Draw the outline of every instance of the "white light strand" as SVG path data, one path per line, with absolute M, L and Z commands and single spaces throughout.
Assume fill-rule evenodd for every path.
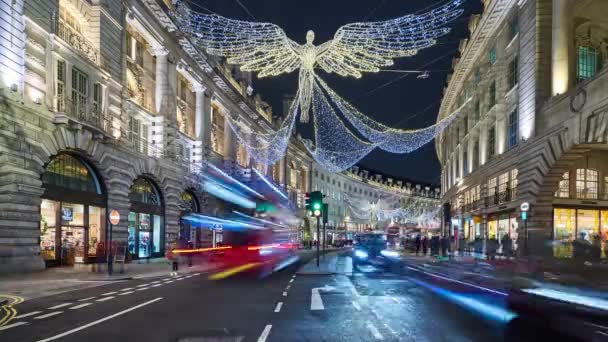
M 241 70 L 246 71 L 258 72 L 258 77 L 274 76 L 300 69 L 299 82 L 300 96 L 298 100 L 301 110 L 301 122 L 307 122 L 309 110 L 313 96 L 314 69 L 317 65 L 329 73 L 360 78 L 363 72 L 378 72 L 381 67 L 393 65 L 393 59 L 415 55 L 418 50 L 430 47 L 436 43 L 436 39 L 448 33 L 450 29 L 442 26 L 461 15 L 463 10 L 458 8 L 464 0 L 451 0 L 444 5 L 420 15 L 408 15 L 384 21 L 346 24 L 338 29 L 333 39 L 317 46 L 313 45 L 314 31 L 308 31 L 306 35 L 306 43 L 301 45 L 288 38 L 280 27 L 271 23 L 260 23 L 229 19 L 215 14 L 204 14 L 195 12 L 178 2 L 175 14 L 179 28 L 191 35 L 194 41 L 205 49 L 210 54 L 226 57 L 228 63 L 241 65 Z

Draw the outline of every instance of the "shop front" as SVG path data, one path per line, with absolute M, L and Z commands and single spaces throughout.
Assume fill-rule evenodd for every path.
M 572 244 L 576 239 L 584 245 L 599 247 L 601 254 L 601 258 L 608 258 L 608 209 L 588 208 L 570 208 L 566 207 L 560 208 L 553 208 L 553 253 L 556 258 L 569 258 L 573 256 L 574 249 Z
M 41 254 L 47 266 L 70 265 L 81 263 L 94 262 L 99 248 L 103 248 L 103 242 L 106 238 L 106 198 L 100 178 L 90 165 L 83 159 L 77 156 L 69 154 L 58 154 L 48 165 L 42 177 L 44 190 L 41 203 L 40 242 Z
M 518 228 L 518 215 L 513 212 L 509 213 L 501 213 L 488 216 L 488 231 L 487 240 L 496 240 L 499 245 L 499 252 L 502 252 L 502 246 L 506 238 L 510 238 L 513 250 L 517 250 Z
M 141 177 L 136 179 L 131 187 L 129 196 L 130 202 L 130 212 L 128 218 L 128 251 L 133 259 L 142 259 L 163 256 L 165 251 L 164 244 L 165 237 L 164 230 L 164 208 L 159 190 L 156 185 L 146 178 Z
M 200 213 L 200 205 L 194 193 L 188 190 L 183 192 L 180 196 L 181 204 L 180 228 L 179 241 L 179 246 L 182 248 L 186 247 L 193 248 L 210 247 L 214 244 L 211 230 L 197 229 L 193 225 L 191 220 L 185 220 L 184 218 L 191 214 L 195 214 Z

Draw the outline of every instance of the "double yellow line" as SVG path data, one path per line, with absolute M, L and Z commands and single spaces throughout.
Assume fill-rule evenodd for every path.
M 4 299 L 8 299 L 8 303 L 0 307 L 3 314 L 0 318 L 0 327 L 6 325 L 11 321 L 17 316 L 17 311 L 14 306 L 23 302 L 25 300 L 21 297 L 8 295 L 0 295 L 0 301 Z

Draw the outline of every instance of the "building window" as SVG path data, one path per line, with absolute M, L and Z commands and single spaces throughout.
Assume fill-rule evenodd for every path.
M 510 41 L 516 37 L 519 32 L 519 22 L 517 14 L 515 15 L 514 15 L 509 24 Z
M 509 64 L 509 71 L 508 80 L 509 84 L 508 85 L 510 90 L 518 84 L 518 61 L 516 56 Z
M 488 131 L 488 144 L 487 148 L 488 152 L 487 151 L 488 156 L 488 160 L 492 158 L 495 154 L 496 147 L 495 138 L 496 134 L 495 130 L 495 126 L 492 126 Z
M 491 65 L 493 65 L 495 64 L 497 60 L 497 56 L 496 47 L 492 47 L 489 53 L 489 60 Z
M 93 106 L 92 110 L 94 115 L 100 115 L 102 111 L 103 99 L 103 89 L 101 84 L 96 82 L 93 86 Z
M 87 115 L 86 107 L 88 95 L 88 77 L 86 74 L 75 68 L 72 68 L 72 104 L 73 114 L 77 115 L 79 118 L 83 118 Z
M 512 148 L 517 144 L 518 140 L 518 112 L 519 111 L 515 110 L 509 114 L 509 118 L 508 125 L 509 123 L 508 134 L 508 144 L 509 148 Z
M 516 195 L 518 183 L 518 169 L 514 169 L 511 171 L 510 190 L 511 188 L 510 194 L 511 200 L 515 200 L 516 199 Z
M 496 81 L 492 81 L 492 83 L 490 84 L 488 96 L 488 108 L 489 110 L 493 108 L 496 104 Z
M 576 174 L 576 186 L 577 198 L 582 199 L 598 199 L 598 171 L 591 169 L 577 169 Z
M 509 187 L 510 174 L 511 173 L 507 172 L 500 175 L 499 174 L 498 186 L 499 198 L 499 202 L 505 202 L 510 200 L 508 193 Z
M 58 60 L 57 63 L 56 87 L 56 107 L 57 111 L 61 112 L 65 111 L 65 93 L 66 71 L 66 63 L 62 60 Z
M 475 141 L 473 149 L 473 157 L 472 155 L 473 163 L 473 170 L 476 170 L 479 166 L 479 140 L 477 139 L 475 139 Z
M 468 164 L 468 153 L 466 144 L 464 145 L 463 156 L 463 175 L 464 177 L 468 176 L 469 167 Z
M 141 153 L 148 154 L 148 127 L 140 122 L 141 121 L 131 117 L 129 120 L 129 133 L 128 137 L 136 151 Z
M 488 196 L 490 199 L 490 201 L 493 201 L 495 196 L 497 193 L 497 178 L 495 177 L 488 179 Z
M 568 171 L 563 174 L 562 178 L 559 182 L 558 189 L 555 194 L 555 197 L 562 198 L 569 198 L 569 171 Z
M 481 106 L 480 101 L 477 101 L 475 105 L 474 112 L 474 123 L 476 123 L 480 120 L 480 116 Z
M 151 182 L 144 178 L 141 177 L 136 179 L 130 189 L 129 198 L 130 201 L 154 206 L 161 206 L 161 201 L 160 194 L 156 188 Z
M 577 61 L 577 81 L 580 82 L 593 77 L 597 73 L 599 64 L 598 52 L 595 48 L 588 46 L 578 46 L 577 53 L 578 54 Z
M 59 188 L 91 193 L 98 194 L 102 194 L 100 184 L 93 171 L 87 165 L 71 155 L 65 154 L 60 154 L 52 160 L 46 168 L 46 170 L 42 177 L 42 181 L 45 186 L 53 186 Z

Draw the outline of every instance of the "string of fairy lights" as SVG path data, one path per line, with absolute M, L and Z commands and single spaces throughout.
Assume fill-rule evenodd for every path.
M 313 45 L 315 37 L 313 30 L 306 33 L 306 43 L 301 45 L 288 38 L 283 30 L 276 24 L 229 19 L 216 14 L 197 13 L 182 2 L 177 3 L 174 15 L 179 28 L 209 54 L 225 57 L 228 63 L 239 65 L 242 71 L 256 72 L 259 77 L 273 77 L 299 70 L 299 85 L 297 94 L 288 116 L 274 133 L 256 133 L 246 124 L 228 116 L 229 125 L 249 154 L 258 162 L 267 165 L 273 164 L 284 155 L 298 115 L 302 122 L 308 122 L 312 111 L 315 141 L 305 140 L 304 144 L 317 162 L 330 172 L 341 172 L 356 163 L 376 148 L 395 153 L 410 153 L 434 139 L 457 116 L 457 112 L 430 127 L 414 130 L 395 129 L 378 122 L 365 115 L 335 93 L 315 72 L 316 68 L 345 77 L 361 78 L 363 73 L 379 72 L 382 68 L 393 65 L 395 58 L 414 56 L 418 51 L 435 45 L 438 39 L 451 31 L 446 24 L 459 17 L 463 11 L 459 7 L 465 0 L 449 0 L 444 4 L 422 14 L 411 14 L 384 21 L 352 23 L 339 28 L 332 39 L 320 45 Z M 358 137 L 344 122 L 353 126 L 363 139 Z

